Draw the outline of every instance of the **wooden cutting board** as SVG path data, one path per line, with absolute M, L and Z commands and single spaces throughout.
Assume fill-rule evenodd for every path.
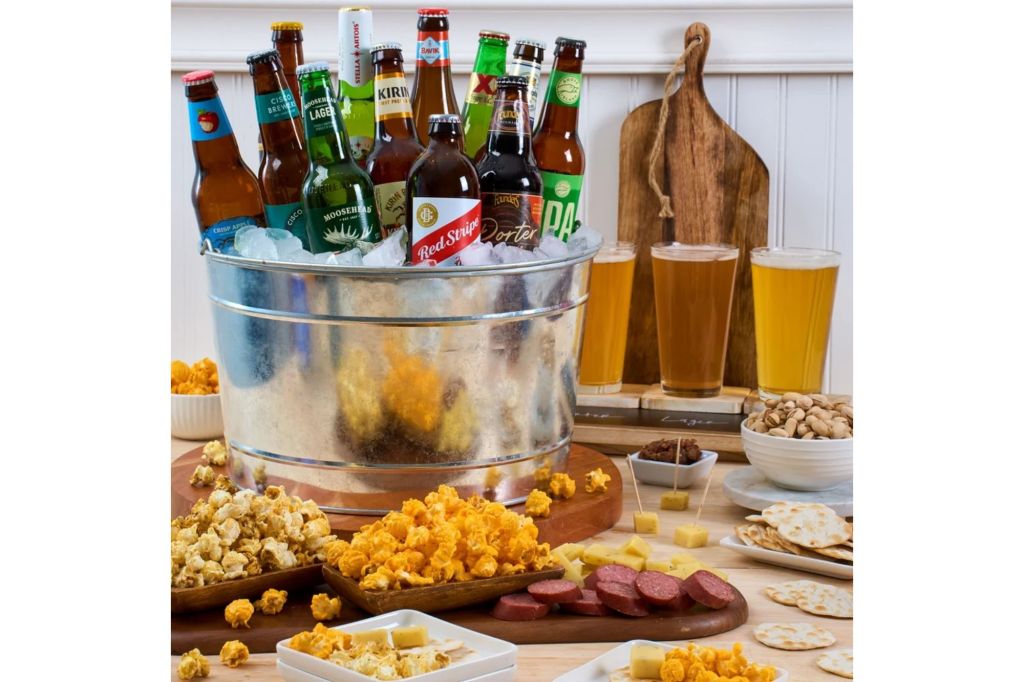
M 670 109 L 666 127 L 664 154 L 656 171 L 664 193 L 670 197 L 674 218 L 659 218 L 660 203 L 648 183 L 648 156 L 655 137 L 661 103 L 660 99 L 640 105 L 627 116 L 621 128 L 618 238 L 637 242 L 637 257 L 632 296 L 624 382 L 650 384 L 660 381 L 650 248 L 655 242 L 672 240 L 688 243 L 725 242 L 740 248 L 724 382 L 728 386 L 756 387 L 756 360 L 749 250 L 767 243 L 769 177 L 767 167 L 754 150 L 712 109 L 703 89 L 703 69 L 710 45 L 710 32 L 706 24 L 694 23 L 686 30 L 686 45 L 699 36 L 703 40 L 688 57 L 682 85 L 670 98 Z

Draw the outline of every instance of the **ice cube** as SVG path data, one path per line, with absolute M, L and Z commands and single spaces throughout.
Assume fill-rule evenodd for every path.
M 494 247 L 491 243 L 479 242 L 473 242 L 464 248 L 459 254 L 459 263 L 464 266 L 475 266 L 492 265 L 500 262 L 494 252 Z
M 301 248 L 300 249 L 291 251 L 285 254 L 279 253 L 280 259 L 288 262 L 305 263 L 314 263 L 316 262 L 314 254 Z
M 569 238 L 567 245 L 570 253 L 576 255 L 599 248 L 603 241 L 601 234 L 595 230 L 586 226 L 581 225 Z
M 260 228 L 256 228 L 255 231 L 245 234 L 240 245 L 236 244 L 236 248 L 241 256 L 248 258 L 267 260 L 278 260 L 279 256 L 275 242 L 267 236 L 265 229 Z
M 263 229 L 255 226 L 250 225 L 241 228 L 235 233 L 234 240 L 234 245 L 235 249 L 239 254 L 243 254 L 248 250 L 248 246 L 252 240 L 258 238 Z
M 494 247 L 494 253 L 500 262 L 506 264 L 510 264 L 528 262 L 536 260 L 533 253 L 522 248 L 514 246 L 510 246 L 505 243 L 500 243 Z
M 567 258 L 570 254 L 568 247 L 560 238 L 550 234 L 544 236 L 535 250 L 535 253 L 539 251 L 543 258 L 548 259 L 560 259 Z
M 363 265 L 373 267 L 398 267 L 404 265 L 406 258 L 406 229 L 403 227 L 398 229 L 378 244 L 363 257 Z
M 317 264 L 334 264 L 334 252 L 326 251 L 328 252 L 324 252 L 318 253 L 313 256 L 313 262 Z
M 268 237 L 273 240 L 277 248 L 279 256 L 281 260 L 289 260 L 287 255 L 295 251 L 303 249 L 302 241 L 296 236 L 289 231 L 277 228 L 268 228 L 266 231 Z
M 363 257 L 361 252 L 358 248 L 354 248 L 347 251 L 338 253 L 332 253 L 325 263 L 330 265 L 351 266 L 359 266 L 363 265 Z

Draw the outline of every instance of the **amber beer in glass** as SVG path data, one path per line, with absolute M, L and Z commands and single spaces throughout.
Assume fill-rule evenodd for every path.
M 720 393 L 722 386 L 733 295 L 739 250 L 729 245 L 689 245 L 672 242 L 655 244 L 652 248 L 652 257 L 661 380 L 663 390 L 668 394 L 689 397 L 713 397 Z
M 758 388 L 762 398 L 777 397 L 785 392 L 816 393 L 821 391 L 840 256 L 839 252 L 801 248 L 762 248 L 751 250 L 751 258 L 757 358 Z
M 635 245 L 629 242 L 615 242 L 603 247 L 594 258 L 591 273 L 590 293 L 587 305 L 579 373 L 578 393 L 614 393 L 621 390 L 636 250 Z

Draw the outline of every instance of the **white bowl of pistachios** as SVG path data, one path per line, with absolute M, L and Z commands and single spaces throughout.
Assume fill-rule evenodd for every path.
M 741 425 L 741 435 L 745 453 L 751 464 L 767 478 L 781 487 L 805 491 L 819 491 L 833 488 L 853 479 L 853 409 L 851 403 L 838 400 L 834 401 L 824 395 L 787 393 L 777 400 L 766 401 L 764 410 L 751 414 Z

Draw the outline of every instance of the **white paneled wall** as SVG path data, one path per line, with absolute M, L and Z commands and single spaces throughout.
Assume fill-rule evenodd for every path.
M 681 49 L 683 31 L 692 21 L 703 21 L 711 28 L 712 40 L 704 87 L 713 106 L 758 152 L 770 171 L 769 244 L 834 248 L 843 252 L 825 390 L 852 393 L 852 12 L 849 0 L 641 0 L 627 5 L 619 0 L 505 0 L 475 3 L 455 0 L 440 4 L 450 7 L 454 80 L 457 93 L 464 93 L 480 28 L 498 28 L 516 37 L 539 37 L 552 45 L 559 34 L 588 40 L 580 127 L 587 155 L 583 219 L 610 238 L 616 234 L 619 132 L 624 117 L 638 105 L 661 97 L 664 77 Z M 172 4 L 171 123 L 172 167 L 172 354 L 189 361 L 214 352 L 212 322 L 203 263 L 196 250 L 198 234 L 188 193 L 194 172 L 180 75 L 197 67 L 217 70 L 221 96 L 247 163 L 257 168 L 256 124 L 251 81 L 244 64 L 245 53 L 268 45 L 272 20 L 303 20 L 306 60 L 325 59 L 336 64 L 336 8 L 342 4 L 320 0 L 175 0 Z M 399 39 L 409 59 L 415 44 L 416 3 L 392 0 L 374 3 L 375 41 Z M 549 51 L 544 72 L 551 68 Z

